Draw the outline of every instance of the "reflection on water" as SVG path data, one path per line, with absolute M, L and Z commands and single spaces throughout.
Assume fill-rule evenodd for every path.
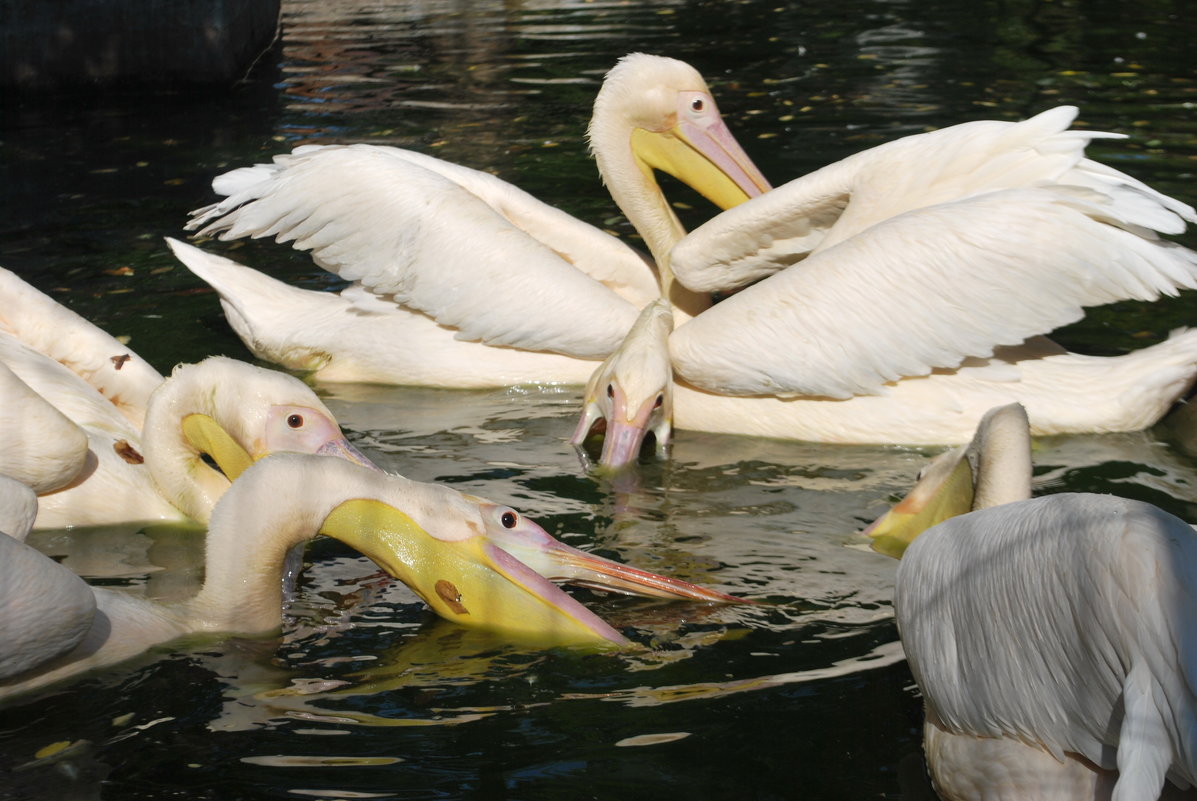
M 0 728 L 0 798 L 416 798 L 627 799 L 678 793 L 710 799 L 785 798 L 929 797 L 919 758 L 921 711 L 898 648 L 890 606 L 895 563 L 866 549 L 857 532 L 904 492 L 936 449 L 844 447 L 677 432 L 670 462 L 644 462 L 635 482 L 606 482 L 586 475 L 568 442 L 581 396 L 577 387 L 455 392 L 347 385 L 318 388 L 355 442 L 387 469 L 513 504 L 571 545 L 763 602 L 739 607 L 706 607 L 576 591 L 579 597 L 639 645 L 623 655 L 529 651 L 431 619 L 416 596 L 334 541 L 313 543 L 279 637 L 193 640 L 160 650 L 139 662 L 8 708 Z M 56 98 L 3 110 L 0 261 L 136 347 L 161 370 L 217 352 L 248 359 L 209 293 L 171 260 L 160 237 L 179 236 L 188 211 L 209 201 L 211 176 L 308 142 L 366 141 L 405 146 L 496 173 L 549 202 L 631 239 L 585 152 L 585 122 L 602 74 L 625 52 L 640 50 L 687 58 L 708 76 L 733 129 L 765 173 L 777 183 L 898 135 L 982 117 L 1014 119 L 1058 103 L 1078 103 L 1087 126 L 1130 133 L 1130 140 L 1098 143 L 1094 154 L 1190 202 L 1197 155 L 1197 87 L 1191 69 L 1191 27 L 1177 2 L 1149 4 L 847 0 L 837 5 L 775 2 L 407 2 L 292 0 L 285 4 L 283 39 L 250 79 L 227 95 Z M 1178 431 L 1045 439 L 1036 443 L 1036 491 L 1111 491 L 1148 500 L 1197 521 L 1190 421 Z M 34 543 L 92 581 L 165 600 L 189 595 L 201 579 L 202 545 L 190 532 L 152 526 L 38 534 Z M 1107 353 L 1138 346 L 1194 319 L 1186 298 L 1149 311 L 1129 303 L 1061 333 L 1068 345 Z M 338 286 L 304 256 L 267 243 L 211 244 L 212 248 L 311 289 Z M 679 192 L 680 212 L 691 223 L 709 214 L 701 200 Z

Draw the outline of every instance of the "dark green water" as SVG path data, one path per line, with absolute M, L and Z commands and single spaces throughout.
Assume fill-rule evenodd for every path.
M 40 799 L 654 799 L 929 798 L 920 762 L 920 704 L 897 645 L 889 604 L 894 563 L 860 548 L 854 533 L 909 484 L 931 451 L 786 443 L 679 433 L 670 465 L 645 464 L 638 489 L 618 489 L 585 477 L 567 443 L 580 398 L 576 390 L 519 390 L 473 393 L 331 385 L 319 388 L 354 439 L 387 467 L 513 504 L 565 540 L 642 566 L 769 602 L 757 607 L 714 609 L 578 594 L 645 649 L 618 656 L 525 651 L 435 623 L 407 589 L 379 580 L 371 564 L 332 542 L 317 542 L 280 639 L 190 642 L 155 652 L 139 663 L 0 711 L 0 797 Z M 161 369 L 218 352 L 248 359 L 210 292 L 173 261 L 160 238 L 181 235 L 187 212 L 210 201 L 212 176 L 306 142 L 367 141 L 400 145 L 494 172 L 547 201 L 631 237 L 599 182 L 582 136 L 599 79 L 622 53 L 639 50 L 686 58 L 708 76 L 732 130 L 775 184 L 893 137 L 976 118 L 1016 119 L 1060 103 L 1078 104 L 1085 126 L 1129 134 L 1128 140 L 1097 142 L 1092 154 L 1192 204 L 1197 166 L 1197 79 L 1191 65 L 1196 32 L 1184 2 L 769 2 L 381 3 L 286 2 L 283 39 L 247 81 L 228 92 L 139 95 L 112 93 L 4 99 L 0 121 L 0 262 L 118 336 Z M 1131 435 L 1055 438 L 1037 443 L 1038 489 L 1112 492 L 1144 498 L 1197 522 L 1194 460 L 1157 431 Z M 94 580 L 160 596 L 189 592 L 197 579 L 198 542 L 177 532 L 115 529 L 34 540 Z M 1189 297 L 1151 307 L 1129 304 L 1101 311 L 1058 337 L 1075 349 L 1116 354 L 1197 318 Z M 238 246 L 234 258 L 306 287 L 337 286 L 304 257 L 268 243 Z M 38 750 L 62 741 L 74 744 L 51 759 L 35 759 Z M 707 213 L 701 202 L 679 193 L 694 220 Z

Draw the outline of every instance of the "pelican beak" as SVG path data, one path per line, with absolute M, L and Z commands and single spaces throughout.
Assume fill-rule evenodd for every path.
M 606 387 L 606 402 L 599 401 L 597 387 L 589 387 L 581 416 L 570 441 L 580 449 L 589 435 L 596 430 L 603 430 L 603 445 L 598 465 L 605 469 L 614 470 L 635 462 L 639 457 L 646 436 L 651 431 L 655 437 L 657 454 L 662 457 L 667 453 L 672 431 L 672 406 L 669 386 L 665 386 L 642 402 L 630 415 L 628 398 L 621 381 L 616 378 L 595 382 Z M 600 429 L 595 426 L 600 420 L 604 423 Z
M 719 113 L 712 97 L 704 92 L 680 92 L 678 106 L 673 125 L 661 132 L 638 128 L 633 131 L 631 143 L 637 158 L 651 168 L 659 169 L 686 183 L 720 208 L 727 209 L 770 190 L 771 186 L 734 137 Z
M 253 452 L 245 448 L 212 417 L 201 412 L 185 415 L 181 423 L 183 436 L 198 452 L 209 455 L 229 481 L 234 481 L 254 462 L 274 452 L 288 450 L 335 456 L 361 466 L 380 471 L 378 467 L 346 439 L 334 422 L 319 420 L 312 435 L 305 439 L 296 439 L 289 444 L 267 440 L 253 445 Z
M 404 582 L 441 617 L 468 626 L 498 631 L 509 637 L 543 646 L 621 647 L 630 644 L 626 638 L 556 586 L 491 541 L 483 531 L 461 539 L 441 539 L 425 529 L 416 520 L 387 503 L 371 499 L 353 499 L 340 504 L 325 520 L 320 532 L 341 540 L 371 558 L 390 575 Z
M 524 519 L 521 524 L 511 528 L 496 528 L 489 531 L 489 538 L 493 543 L 544 578 L 623 594 L 718 603 L 755 603 L 681 580 L 642 570 L 581 551 L 555 539 L 532 521 Z
M 236 480 L 255 460 L 232 436 L 208 414 L 193 413 L 185 416 L 181 422 L 182 432 L 187 441 L 201 453 L 209 455 L 229 481 Z
M 632 421 L 625 420 L 613 414 L 613 419 L 609 422 L 604 436 L 602 452 L 600 458 L 600 465 L 610 469 L 616 469 L 634 462 L 638 459 L 647 432 L 644 426 Z
M 931 527 L 952 517 L 971 511 L 974 498 L 974 484 L 973 469 L 964 446 L 940 455 L 930 463 L 907 496 L 871 524 L 862 532 L 873 539 L 872 548 L 878 552 L 900 559 L 905 550 L 919 534 Z
M 614 469 L 636 461 L 640 453 L 648 433 L 652 432 L 655 438 L 658 456 L 664 456 L 667 451 L 672 430 L 671 401 L 666 399 L 669 389 L 645 399 L 632 415 L 628 415 L 628 398 L 618 383 L 613 383 L 615 395 L 611 414 L 608 421 L 600 463 L 604 467 Z
M 366 467 L 379 472 L 384 472 L 343 436 L 328 441 L 317 449 L 316 454 L 327 455 L 344 459 L 360 466 Z

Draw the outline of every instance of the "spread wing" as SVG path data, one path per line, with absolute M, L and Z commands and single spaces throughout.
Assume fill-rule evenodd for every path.
M 302 148 L 269 164 L 235 171 L 214 181 L 217 190 L 230 193 L 224 201 L 196 212 L 190 227 L 228 239 L 244 236 L 271 237 L 309 251 L 321 266 L 380 295 L 428 314 L 443 325 L 458 329 L 461 338 L 534 350 L 548 350 L 585 358 L 600 358 L 613 350 L 635 319 L 641 299 L 658 294 L 652 272 L 642 258 L 610 236 L 545 205 L 494 177 L 390 147 L 354 145 Z
M 707 389 L 730 394 L 794 394 L 840 398 L 879 392 L 886 382 L 959 365 L 967 356 L 986 357 L 999 345 L 1012 345 L 1082 318 L 1085 307 L 1126 299 L 1148 300 L 1197 286 L 1197 253 L 1158 238 L 1152 229 L 1179 218 L 1148 194 L 1064 186 L 1002 190 L 911 211 L 884 220 L 728 298 L 677 329 L 670 342 L 676 369 L 689 381 Z

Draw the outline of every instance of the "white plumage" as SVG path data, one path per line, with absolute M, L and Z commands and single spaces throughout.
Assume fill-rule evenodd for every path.
M 317 263 L 366 289 L 350 288 L 339 305 L 313 299 L 304 306 L 320 312 L 313 324 L 289 311 L 301 298 L 272 287 L 247 268 L 215 263 L 175 244 L 176 255 L 218 290 L 232 325 L 257 355 L 314 372 L 319 379 L 474 387 L 526 382 L 584 383 L 598 363 L 620 343 L 641 308 L 672 285 L 646 259 L 610 235 L 545 204 L 494 176 L 397 148 L 353 145 L 299 148 L 269 164 L 236 170 L 215 179 L 213 187 L 227 198 L 197 212 L 189 227 L 226 238 L 271 236 L 310 251 Z M 706 106 L 696 118 L 704 127 L 683 148 L 715 140 L 725 168 L 739 159 L 740 186 L 730 187 L 725 173 L 704 159 L 675 169 L 680 177 L 727 206 L 769 187 L 729 135 L 702 78 L 688 65 L 669 59 L 641 56 L 627 59 L 623 73 L 648 73 L 645 82 L 629 88 L 607 80 L 608 95 L 639 97 L 641 107 L 630 110 L 625 102 L 596 105 L 595 118 L 616 133 L 616 143 L 594 150 L 621 148 L 632 159 L 634 127 L 645 118 L 662 130 L 686 110 L 679 93 L 700 94 Z M 678 305 L 697 314 L 710 300 L 679 287 L 666 291 Z M 666 225 L 682 230 L 662 198 Z M 368 353 L 385 348 L 405 351 L 391 356 Z M 347 342 L 337 338 L 341 325 L 352 332 Z M 413 346 L 394 335 L 411 331 Z M 461 364 L 456 376 L 443 364 Z
M 502 529 L 490 504 L 439 485 L 414 482 L 334 458 L 279 453 L 248 469 L 223 497 L 212 516 L 206 544 L 205 582 L 197 596 L 167 605 L 101 587 L 90 587 L 67 569 L 15 539 L 0 536 L 0 631 L 7 646 L 0 658 L 0 699 L 21 694 L 134 658 L 154 645 L 198 632 L 259 634 L 278 629 L 282 614 L 282 573 L 288 551 L 323 532 L 342 539 L 406 582 L 440 614 L 467 624 L 492 626 L 528 637 L 539 635 L 550 641 L 624 644 L 625 639 L 566 594 L 488 544 L 492 530 Z M 444 583 L 461 593 L 447 604 Z M 527 520 L 536 534 L 548 536 Z
M 969 447 L 938 457 L 904 502 L 870 528 L 874 534 L 914 537 L 898 568 L 894 605 L 902 643 L 926 704 L 925 749 L 931 776 L 942 798 L 958 801 L 989 799 L 1155 799 L 1164 788 L 1165 778 L 1183 790 L 1197 779 L 1197 656 L 1194 588 L 1197 584 L 1197 531 L 1176 517 L 1143 502 L 1096 494 L 1062 494 L 1029 499 L 1031 466 L 1025 414 L 1017 404 L 988 413 Z M 961 506 L 939 510 L 948 519 L 919 533 L 929 523 L 941 489 L 951 487 L 962 469 L 977 497 L 958 500 L 973 512 L 952 517 Z
M 347 443 L 333 416 L 311 390 L 296 378 L 219 356 L 178 368 L 165 380 L 129 348 L 8 272 L 0 269 L 0 297 L 5 298 L 0 318 L 0 470 L 42 492 L 36 526 L 46 528 L 156 520 L 203 523 L 236 472 L 253 460 L 277 450 L 337 452 L 358 461 L 367 461 Z M 220 470 L 204 463 L 203 456 L 215 458 Z
M 1197 697 L 1194 692 L 1197 662 L 1194 588 L 1197 584 L 1197 536 L 1189 525 L 1149 504 L 1108 496 L 1065 493 L 979 511 L 941 523 L 918 537 L 906 553 L 899 568 L 895 604 L 903 644 L 926 702 L 929 728 L 936 727 L 959 738 L 1000 738 L 1023 743 L 1009 752 L 1034 748 L 1049 752 L 1057 762 L 1045 762 L 1036 783 L 1050 788 L 1063 764 L 1079 755 L 1101 768 L 1120 770 L 1113 799 L 1158 798 L 1165 776 L 1186 787 L 1197 777 Z M 927 757 L 940 786 L 962 781 L 951 774 L 970 771 L 968 741 L 955 743 L 956 759 L 941 760 L 934 744 Z M 1025 787 L 1019 797 L 1079 798 L 1085 796 L 1031 790 Z
M 679 383 L 674 420 L 677 427 L 827 441 L 929 443 L 966 441 L 984 410 L 1014 400 L 1027 404 L 1036 433 L 1130 430 L 1154 423 L 1197 374 L 1197 334 L 1179 332 L 1167 342 L 1112 361 L 1069 354 L 1039 336 L 1082 317 L 1085 307 L 1127 299 L 1149 300 L 1197 286 L 1197 255 L 1158 236 L 1183 231 L 1193 209 L 1083 155 L 1089 140 L 1117 135 L 1068 130 L 1077 110 L 1062 106 L 1022 122 L 976 121 L 875 147 L 737 205 L 766 185 L 719 121 L 720 145 L 661 154 L 662 140 L 675 145 L 718 114 L 702 76 L 681 62 L 634 53 L 610 71 L 596 100 L 589 135 L 600 173 L 619 207 L 645 239 L 657 267 L 654 286 L 647 268 L 626 262 L 637 292 L 592 315 L 588 303 L 618 294 L 593 288 L 581 271 L 559 259 L 534 258 L 511 221 L 541 218 L 523 193 L 507 192 L 491 176 L 465 199 L 466 169 L 396 150 L 364 146 L 307 148 L 216 182 L 227 199 L 196 213 L 192 226 L 223 237 L 272 236 L 311 250 L 317 262 L 362 286 L 377 302 L 419 309 L 460 337 L 525 351 L 551 347 L 593 360 L 609 353 L 653 290 L 671 302 L 676 326 L 666 345 Z M 687 236 L 652 176 L 653 168 L 670 170 L 729 208 Z M 255 290 L 227 281 L 217 285 L 231 318 L 239 316 L 262 354 L 270 325 L 249 323 Z M 604 413 L 629 419 L 666 389 L 642 379 L 643 395 L 621 389 L 627 405 Z M 400 382 L 431 380 L 434 370 L 405 375 L 375 373 L 362 378 Z M 437 180 L 405 183 L 398 175 L 417 166 Z M 709 291 L 736 289 L 758 281 L 709 309 Z M 339 379 L 351 374 L 328 358 L 310 360 Z M 485 235 L 447 232 L 461 218 Z M 370 341 L 352 322 L 354 349 Z M 593 420 L 598 399 L 588 394 L 585 415 Z M 687 170 L 702 160 L 706 172 L 693 181 Z M 463 370 L 465 385 L 477 386 L 477 371 Z M 610 382 L 592 381 L 602 393 L 617 394 Z M 1097 388 L 1112 401 L 1093 404 Z M 549 250 L 574 253 L 563 243 Z

